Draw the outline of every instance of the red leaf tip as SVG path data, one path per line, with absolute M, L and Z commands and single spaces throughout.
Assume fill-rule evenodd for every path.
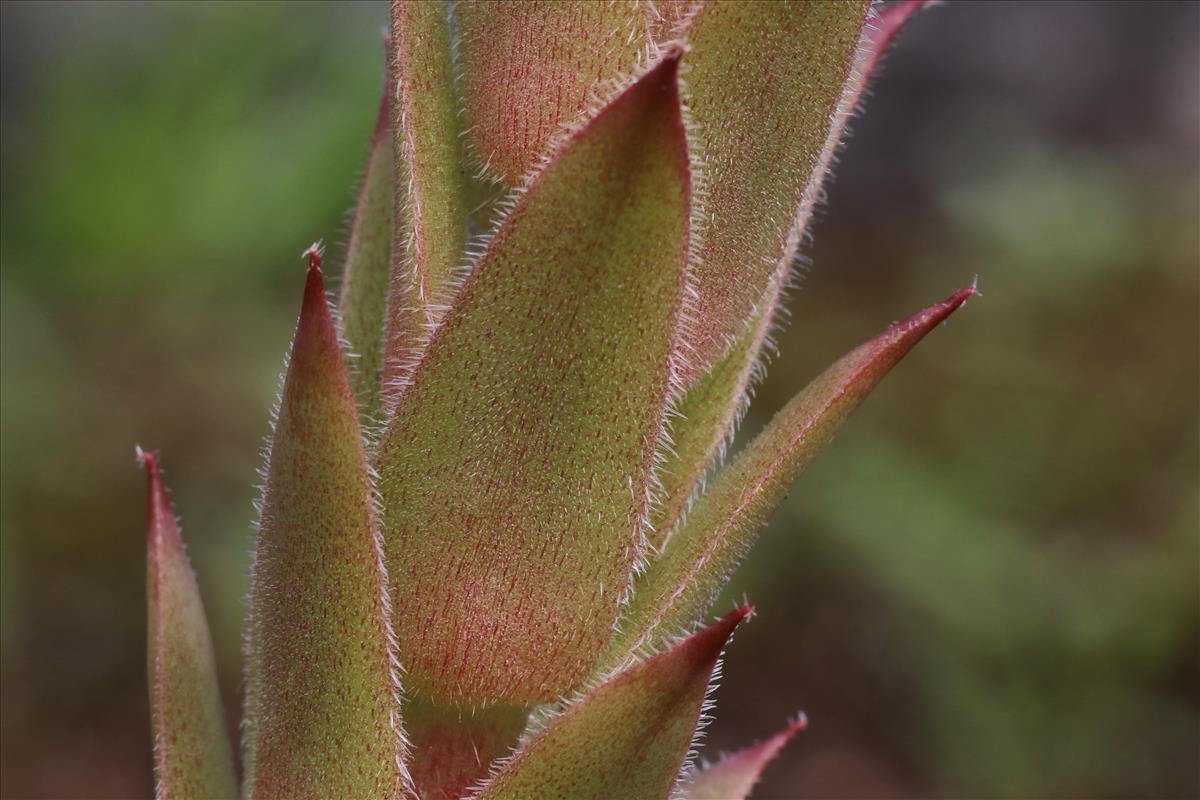
M 318 240 L 308 247 L 302 254 L 302 258 L 307 258 L 308 264 L 308 270 L 310 274 L 314 271 L 319 274 L 322 272 L 322 259 L 324 246 L 322 241 Z

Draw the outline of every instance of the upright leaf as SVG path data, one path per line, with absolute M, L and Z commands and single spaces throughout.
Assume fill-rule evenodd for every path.
M 607 680 L 575 702 L 526 743 L 478 794 L 478 800 L 522 800 L 529 798 L 576 800 L 664 800 L 669 796 L 684 763 L 698 725 L 701 711 L 720 653 L 735 627 L 752 611 L 745 606 L 663 652 Z
M 622 631 L 604 663 L 615 663 L 640 647 L 655 646 L 680 629 L 693 625 L 709 608 L 732 571 L 753 542 L 759 527 L 770 517 L 793 483 L 856 407 L 867 397 L 882 378 L 928 333 L 975 293 L 970 287 L 896 325 L 839 360 L 788 403 L 732 463 L 724 469 L 697 502 L 663 554 L 641 575 L 621 624 Z
M 437 321 L 455 282 L 454 271 L 462 264 L 466 242 L 468 206 L 446 4 L 419 0 L 393 0 L 391 10 L 391 79 L 396 95 L 392 110 L 392 129 L 395 170 L 395 219 L 384 367 L 384 406 L 390 407 L 428 338 L 427 329 Z
M 391 132 L 391 77 L 385 81 L 378 117 L 370 145 L 367 163 L 354 211 L 343 271 L 339 307 L 341 331 L 356 359 L 351 365 L 350 378 L 366 423 L 374 420 L 379 412 L 393 227 L 393 186 L 394 176 Z
M 485 164 L 485 172 L 513 186 L 547 153 L 553 135 L 584 111 L 595 89 L 634 70 L 647 35 L 640 0 L 465 0 L 455 5 L 460 39 L 461 91 L 468 124 L 468 137 L 477 158 Z
M 309 251 L 310 266 L 269 457 L 252 578 L 246 678 L 246 785 L 249 798 L 384 798 L 401 796 L 407 787 L 397 701 L 397 667 L 392 649 L 386 577 L 372 503 L 372 492 L 357 415 L 325 295 L 318 253 Z
M 686 145 L 678 101 L 675 56 L 654 67 L 571 137 L 521 196 L 435 333 L 376 455 L 385 512 L 385 536 L 398 613 L 395 622 L 410 688 L 434 702 L 464 706 L 495 703 L 522 704 L 551 700 L 576 687 L 607 642 L 641 542 L 651 471 L 671 376 L 670 355 L 685 274 L 690 188 Z
M 683 799 L 688 800 L 746 800 L 763 771 L 795 734 L 804 729 L 806 722 L 801 718 L 766 740 L 730 755 L 698 771 L 683 788 Z
M 157 797 L 161 800 L 195 800 L 238 797 L 231 755 L 219 693 L 212 644 L 199 593 L 155 456 L 139 449 L 138 456 L 148 473 L 148 536 L 147 541 L 148 667 Z
M 866 0 L 829 2 L 717 2 L 705 4 L 690 23 L 686 100 L 695 124 L 697 152 L 704 164 L 707 189 L 703 242 L 695 260 L 697 297 L 692 341 L 695 351 L 687 383 L 692 383 L 718 361 L 745 330 L 773 276 L 792 262 L 804 224 L 816 199 L 832 147 L 827 145 L 843 104 L 868 6 Z

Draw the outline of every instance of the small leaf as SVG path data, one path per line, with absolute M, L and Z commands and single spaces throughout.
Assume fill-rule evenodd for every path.
M 391 81 L 396 93 L 392 109 L 393 156 L 396 167 L 395 192 L 395 224 L 386 334 L 383 388 L 384 407 L 389 410 L 429 337 L 426 331 L 438 320 L 456 283 L 455 270 L 463 263 L 467 232 L 467 179 L 464 173 L 457 100 L 455 93 L 446 7 L 444 3 L 415 0 L 393 0 L 391 8 Z
M 614 676 L 575 701 L 530 739 L 479 793 L 478 800 L 522 800 L 526 798 L 562 798 L 566 800 L 666 800 L 685 762 L 720 653 L 735 628 L 752 610 L 744 607 L 672 646 L 667 650 Z
M 492 240 L 433 339 L 384 436 L 376 457 L 385 511 L 385 534 L 398 614 L 396 624 L 410 689 L 434 702 L 457 706 L 546 702 L 576 688 L 607 643 L 641 543 L 651 472 L 669 389 L 671 345 L 683 292 L 690 190 L 686 144 L 678 102 L 675 56 L 654 67 L 571 137 L 530 184 Z
M 157 797 L 163 800 L 201 800 L 209 798 L 234 798 L 238 796 L 231 754 L 220 698 L 211 638 L 197 586 L 155 456 L 138 448 L 138 460 L 147 468 L 148 482 L 147 593 L 148 603 L 148 667 Z
M 689 627 L 707 611 L 734 568 L 752 544 L 760 526 L 769 518 L 794 482 L 852 412 L 887 374 L 920 340 L 976 292 L 970 287 L 902 322 L 843 357 L 791 400 L 731 464 L 721 471 L 671 539 L 667 548 L 639 579 L 621 624 L 622 633 L 614 642 L 607 662 L 647 646 L 652 648 L 679 629 Z
M 382 373 L 384 337 L 391 258 L 394 171 L 391 135 L 391 80 L 386 78 L 378 116 L 369 150 L 367 164 L 353 214 L 342 277 L 339 312 L 342 333 L 356 359 L 351 363 L 350 378 L 366 424 L 375 421 L 379 410 Z
M 404 708 L 405 725 L 411 744 L 410 770 L 418 796 L 424 800 L 457 800 L 467 795 L 470 789 L 486 778 L 493 762 L 510 754 L 520 738 L 529 716 L 527 710 L 506 706 L 494 706 L 483 709 L 461 710 L 435 707 L 419 700 L 407 702 Z
M 461 91 L 469 128 L 468 139 L 487 173 L 513 186 L 547 153 L 552 137 L 584 111 L 597 88 L 634 70 L 647 33 L 639 0 L 618 0 L 606 2 L 547 0 L 465 0 L 454 5 L 460 36 Z
M 766 767 L 795 735 L 806 727 L 806 720 L 802 717 L 766 740 L 727 756 L 719 761 L 700 770 L 683 788 L 683 800 L 746 800 Z
M 791 264 L 840 131 L 844 94 L 853 78 L 852 65 L 869 4 L 860 0 L 853 2 L 801 2 L 706 3 L 690 22 L 686 102 L 693 120 L 697 154 L 703 165 L 707 197 L 702 206 L 707 220 L 694 263 L 698 295 L 693 312 L 697 322 L 689 338 L 695 353 L 684 383 L 689 386 L 717 362 L 741 336 L 773 277 Z
M 270 449 L 252 577 L 246 675 L 246 782 L 248 798 L 398 797 L 406 792 L 395 656 L 392 650 L 386 577 L 372 503 L 372 492 L 357 415 L 325 295 L 318 253 L 311 249 L 306 287 Z

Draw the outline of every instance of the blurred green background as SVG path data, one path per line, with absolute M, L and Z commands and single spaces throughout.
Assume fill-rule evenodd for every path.
M 983 295 L 932 336 L 880 389 L 795 490 L 730 589 L 760 609 L 729 654 L 705 755 L 765 736 L 802 708 L 813 724 L 768 774 L 757 797 L 1147 798 L 1200 797 L 1200 411 L 1200 84 L 1200 4 L 952 2 L 919 16 L 894 49 L 841 159 L 779 350 L 743 431 L 750 434 L 824 365 L 886 325 L 980 276 Z M 133 457 L 134 443 L 161 450 L 210 616 L 231 720 L 239 708 L 241 630 L 259 450 L 302 287 L 301 251 L 317 237 L 340 244 L 381 83 L 383 3 L 2 3 L 0 294 L 0 623 L 2 654 L 0 792 L 5 797 L 149 797 L 152 793 L 144 653 L 144 483 Z

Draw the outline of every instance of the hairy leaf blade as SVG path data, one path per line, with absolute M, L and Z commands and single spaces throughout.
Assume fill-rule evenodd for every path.
M 731 754 L 697 772 L 683 788 L 683 800 L 746 800 L 764 770 L 794 736 L 807 726 L 803 717 L 766 740 Z
M 325 295 L 318 254 L 310 250 L 310 267 L 269 456 L 252 577 L 246 684 L 247 796 L 257 798 L 396 797 L 407 793 L 403 737 L 399 726 L 398 685 L 390 626 L 386 575 L 372 501 L 372 491 L 357 414 Z
M 690 189 L 686 144 L 678 103 L 675 56 L 656 65 L 569 139 L 521 197 L 467 281 L 432 342 L 382 439 L 376 459 L 385 511 L 385 536 L 397 607 L 406 610 L 395 620 L 411 689 L 441 704 L 529 703 L 551 700 L 578 685 L 607 641 L 640 544 L 651 470 L 670 384 L 670 356 L 685 274 Z
M 167 800 L 194 800 L 238 797 L 231 752 L 224 719 L 210 634 L 196 583 L 162 479 L 156 457 L 139 449 L 138 455 L 148 474 L 148 667 L 157 797 Z
M 467 232 L 468 201 L 446 8 L 444 3 L 415 0 L 393 0 L 391 8 L 391 78 L 395 99 L 392 110 L 392 133 L 395 170 L 395 225 L 387 318 L 383 386 L 384 409 L 388 411 L 428 338 L 427 329 L 437 321 L 456 283 L 455 271 L 464 262 Z
M 833 149 L 828 144 L 842 109 L 868 7 L 866 0 L 847 2 L 798 2 L 706 3 L 690 22 L 686 101 L 693 119 L 698 154 L 704 165 L 707 197 L 703 207 L 708 219 L 695 263 L 697 296 L 695 307 L 696 327 L 692 334 L 693 356 L 688 385 L 713 366 L 743 332 L 774 275 L 790 266 Z
M 460 35 L 461 90 L 469 127 L 468 138 L 486 173 L 515 186 L 546 152 L 554 135 L 584 110 L 593 92 L 607 82 L 633 71 L 647 34 L 639 0 L 617 0 L 609 2 L 546 0 L 465 0 L 455 5 Z
M 744 606 L 717 622 L 670 647 L 666 651 L 612 677 L 577 700 L 528 741 L 479 793 L 478 800 L 519 800 L 532 797 L 577 800 L 621 798 L 628 800 L 666 800 L 684 764 L 698 725 L 703 704 L 722 649 L 739 623 L 751 612 Z
M 732 571 L 753 542 L 759 527 L 770 517 L 796 478 L 811 462 L 853 410 L 867 397 L 883 377 L 928 333 L 964 303 L 976 291 L 970 287 L 892 327 L 839 360 L 788 403 L 769 424 L 717 477 L 697 502 L 660 557 L 640 576 L 611 652 L 617 659 L 646 646 L 654 647 L 681 628 L 689 628 L 707 611 Z
M 529 716 L 525 709 L 508 706 L 493 706 L 483 709 L 464 710 L 433 706 L 417 699 L 405 704 L 404 721 L 411 743 L 410 770 L 418 796 L 423 800 L 459 800 L 487 776 L 493 762 L 510 754 L 520 738 Z
M 356 360 L 351 364 L 350 379 L 366 423 L 375 421 L 380 405 L 384 341 L 393 233 L 394 173 L 391 133 L 391 76 L 385 79 L 378 117 L 369 148 L 367 163 L 354 210 L 343 270 L 339 306 L 339 319 L 343 336 Z

